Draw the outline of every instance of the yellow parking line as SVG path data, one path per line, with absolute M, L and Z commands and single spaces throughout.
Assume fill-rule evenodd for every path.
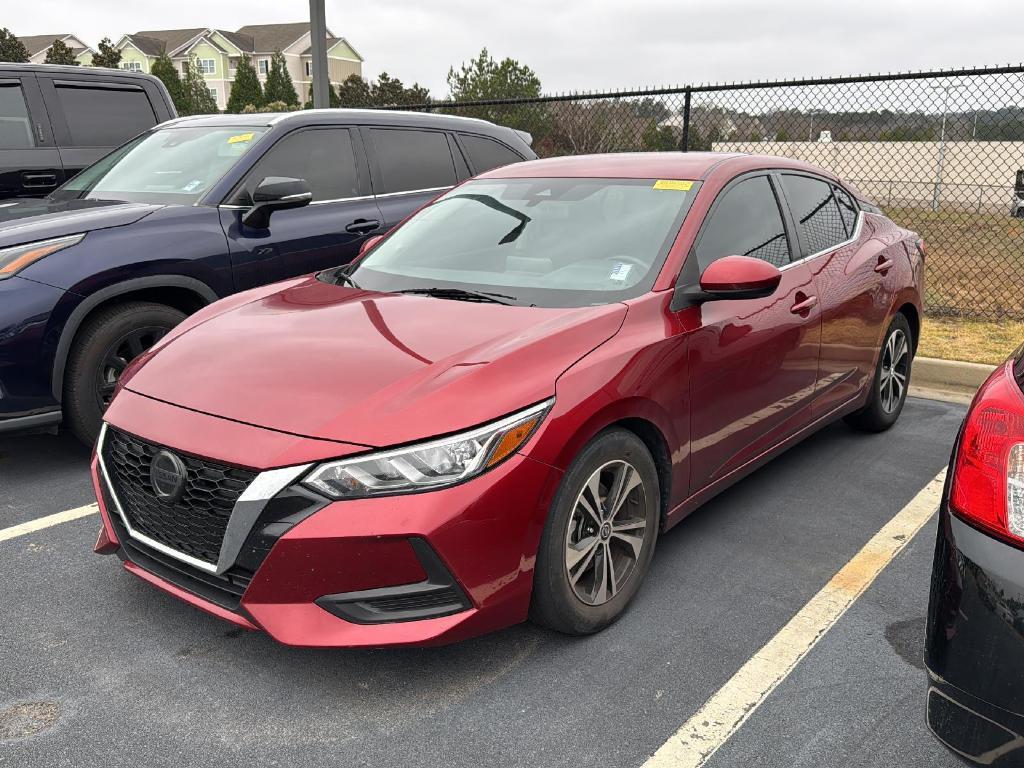
M 700 768 L 732 736 L 859 597 L 932 516 L 938 507 L 946 472 L 945 468 L 932 480 L 863 547 L 781 630 L 750 659 L 644 764 L 644 768 Z
M 98 509 L 97 504 L 93 503 L 85 506 L 52 514 L 0 530 L 0 542 L 19 537 L 43 529 L 97 513 Z

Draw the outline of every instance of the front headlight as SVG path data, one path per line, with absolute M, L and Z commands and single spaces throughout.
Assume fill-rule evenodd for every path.
M 29 243 L 11 247 L 0 249 L 0 279 L 7 279 L 36 261 L 55 252 L 76 244 L 85 237 L 85 233 Z
M 552 405 L 554 400 L 549 400 L 485 426 L 453 436 L 400 449 L 322 464 L 312 471 L 304 480 L 304 484 L 333 499 L 346 499 L 414 492 L 451 485 L 483 472 L 498 464 L 522 446 L 537 428 Z

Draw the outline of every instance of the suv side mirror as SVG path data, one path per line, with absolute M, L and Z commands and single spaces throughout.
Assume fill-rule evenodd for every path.
M 265 230 L 269 225 L 270 215 L 275 211 L 302 207 L 312 202 L 312 193 L 308 183 L 303 179 L 273 176 L 264 178 L 257 186 L 253 194 L 253 205 L 242 215 L 242 222 L 247 226 Z
M 364 240 L 359 250 L 359 256 L 362 256 L 376 245 L 379 241 L 383 239 L 384 235 L 375 235 Z
M 715 300 L 734 299 L 752 299 L 770 296 L 779 286 L 782 276 L 779 269 L 766 261 L 746 256 L 728 256 L 716 260 L 705 269 L 699 280 L 699 285 L 686 284 L 678 286 L 672 298 L 671 309 L 675 312 L 684 307 Z

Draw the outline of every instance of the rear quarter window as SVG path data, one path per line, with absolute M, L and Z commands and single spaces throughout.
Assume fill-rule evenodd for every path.
M 522 157 L 504 145 L 493 139 L 467 134 L 460 134 L 460 139 L 467 152 L 475 174 L 479 174 L 494 168 L 522 161 Z

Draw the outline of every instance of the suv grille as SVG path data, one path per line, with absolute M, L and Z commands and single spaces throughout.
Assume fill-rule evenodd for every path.
M 162 501 L 154 494 L 150 480 L 150 468 L 153 457 L 162 448 L 113 429 L 109 429 L 103 450 L 111 482 L 133 529 L 177 551 L 211 564 L 217 563 L 224 534 L 235 502 L 255 477 L 256 473 L 223 465 L 180 454 L 187 471 L 185 489 L 180 499 L 172 504 Z

